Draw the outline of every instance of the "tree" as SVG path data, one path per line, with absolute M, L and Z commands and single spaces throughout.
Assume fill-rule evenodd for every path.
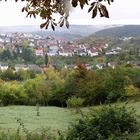
M 76 109 L 76 113 L 80 112 L 80 108 L 83 104 L 84 103 L 84 99 L 75 97 L 71 97 L 73 98 L 69 98 L 67 101 L 67 107 L 71 108 L 75 108 Z
M 43 28 L 47 29 L 50 24 L 53 30 L 55 30 L 55 28 L 58 24 L 61 27 L 65 24 L 68 29 L 69 25 L 68 19 L 69 15 L 69 12 L 71 7 L 77 7 L 79 4 L 82 10 L 83 9 L 85 5 L 90 5 L 88 12 L 92 12 L 92 18 L 94 18 L 96 17 L 98 12 L 99 12 L 101 17 L 104 17 L 109 18 L 109 14 L 107 9 L 106 6 L 101 3 L 101 2 L 106 1 L 104 2 L 108 2 L 109 6 L 114 0 L 97 0 L 90 3 L 90 0 L 70 0 L 72 1 L 66 0 L 22 0 L 20 1 L 25 1 L 27 2 L 26 6 L 22 8 L 22 12 L 27 12 L 27 16 L 36 18 L 36 16 L 40 16 L 45 22 L 40 25 L 41 28 Z M 58 23 L 57 24 L 55 17 L 54 19 L 54 14 L 58 14 L 60 15 L 60 19 Z M 16 2 L 20 0 L 15 0 Z
M 65 101 L 66 101 L 65 97 L 65 93 L 64 89 L 65 81 L 61 76 L 59 71 L 57 71 L 51 66 L 49 66 L 45 74 L 46 74 L 46 85 L 48 86 L 47 88 L 50 95 L 52 95 L 52 99 L 51 97 L 49 104 L 51 105 L 64 106 L 65 106 Z
M 45 65 L 47 66 L 49 62 L 49 61 L 47 53 L 45 55 Z
M 12 69 L 9 68 L 1 74 L 1 79 L 6 81 L 15 80 L 15 75 Z

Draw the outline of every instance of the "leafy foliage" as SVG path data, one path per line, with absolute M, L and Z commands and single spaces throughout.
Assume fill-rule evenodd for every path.
M 132 96 L 140 95 L 139 94 L 139 89 L 133 86 L 134 85 L 130 85 L 125 87 L 126 95 L 131 97 Z
M 134 111 L 130 109 L 129 110 L 124 106 L 113 105 L 111 106 L 106 106 L 102 107 L 99 111 L 95 112 L 91 112 L 91 114 L 82 118 L 78 120 L 77 124 L 73 124 L 69 129 L 65 136 L 63 136 L 63 140 L 71 140 L 76 139 L 85 140 L 95 140 L 114 139 L 119 136 L 121 136 L 125 134 L 135 133 L 138 129 L 137 127 L 137 123 Z M 62 134 L 61 137 L 62 139 Z
M 88 12 L 92 11 L 92 18 L 95 18 L 97 15 L 98 10 L 99 12 L 101 17 L 104 17 L 109 18 L 109 14 L 105 6 L 102 4 L 98 2 L 94 2 L 90 4 L 92 5 L 91 6 L 88 11 Z M 110 5 L 110 0 L 108 2 Z
M 85 100 L 81 98 L 71 97 L 73 98 L 69 98 L 67 101 L 67 107 L 72 108 L 76 108 L 76 112 L 78 113 L 80 111 L 79 108 L 80 107 L 83 105 L 84 101 Z
M 20 1 L 25 1 L 27 2 L 26 6 L 22 8 L 22 12 L 27 12 L 27 17 L 32 17 L 36 18 L 36 16 L 40 16 L 45 22 L 40 25 L 41 28 L 43 28 L 47 29 L 49 26 L 50 25 L 54 31 L 56 29 L 54 28 L 58 25 L 61 27 L 65 24 L 68 29 L 69 25 L 68 19 L 69 15 L 69 12 L 72 6 L 73 7 L 77 7 L 79 4 L 82 10 L 86 4 L 87 6 L 91 0 L 73 0 L 69 1 L 63 0 L 38 0 L 40 1 L 34 0 L 22 0 Z M 108 2 L 108 4 L 112 4 L 110 3 L 114 1 L 112 0 L 98 0 L 96 1 L 91 3 L 91 7 L 89 8 L 89 12 L 92 11 L 92 18 L 95 18 L 97 14 L 97 11 L 99 11 L 101 17 L 107 17 L 108 19 L 109 15 L 107 9 L 105 5 L 101 4 L 102 1 Z M 58 23 L 57 24 L 55 17 L 54 19 L 54 14 L 58 14 L 60 15 L 60 19 Z M 16 2 L 20 0 L 15 0 Z
M 58 106 L 65 107 L 68 105 L 67 104 L 71 107 L 77 108 L 81 106 L 85 106 L 98 104 L 102 104 L 106 103 L 111 102 L 121 101 L 133 96 L 139 96 L 140 90 L 140 69 L 131 67 L 118 67 L 114 69 L 110 68 L 99 70 L 87 70 L 83 65 L 78 65 L 76 69 L 72 70 L 65 70 L 67 69 L 58 70 L 54 69 L 51 65 L 43 74 L 35 74 L 32 78 L 32 74 L 30 72 L 21 70 L 18 72 L 13 72 L 13 70 L 9 69 L 5 71 L 0 71 L 0 103 L 3 105 L 17 104 L 34 105 L 38 104 L 47 106 L 48 105 Z

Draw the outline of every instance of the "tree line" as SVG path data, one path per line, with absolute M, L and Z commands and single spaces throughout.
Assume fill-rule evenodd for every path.
M 31 48 L 27 47 L 22 47 L 22 51 L 21 53 L 19 47 L 16 51 L 11 49 L 6 48 L 6 49 L 0 51 L 0 60 L 4 62 L 6 62 L 10 64 L 19 63 L 24 63 L 28 64 L 28 63 L 32 64 L 33 62 L 33 64 L 42 65 L 44 64 L 44 57 L 42 56 L 38 56 L 38 58 L 35 54 L 35 53 Z
M 47 71 L 42 74 L 36 74 L 31 78 L 25 78 L 25 80 L 20 81 L 14 80 L 8 81 L 1 77 L 0 86 L 0 100 L 2 105 L 8 105 L 15 104 L 22 105 L 20 104 L 29 105 L 34 105 L 39 104 L 44 106 L 49 105 L 57 106 L 66 107 L 69 100 L 73 98 L 77 98 L 82 104 L 82 106 L 87 106 L 97 104 L 102 104 L 106 103 L 115 102 L 119 100 L 125 100 L 130 97 L 139 96 L 140 90 L 140 68 L 136 68 L 120 66 L 114 69 L 110 68 L 99 70 L 87 70 L 83 65 L 78 65 L 76 69 L 67 70 L 65 69 L 57 70 L 50 66 Z

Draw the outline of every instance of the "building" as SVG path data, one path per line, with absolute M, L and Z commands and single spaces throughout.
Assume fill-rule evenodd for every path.
M 8 69 L 8 64 L 4 63 L 0 63 L 0 67 L 1 71 L 4 71 Z
M 37 49 L 35 49 L 35 55 L 38 56 L 43 56 L 44 54 L 43 49 L 41 48 Z
M 99 54 L 98 49 L 94 48 L 92 48 L 87 51 L 89 56 L 93 57 L 94 56 L 98 56 Z
M 22 64 L 16 64 L 15 67 L 15 71 L 17 72 L 22 69 L 23 70 L 28 70 L 29 69 L 28 65 Z

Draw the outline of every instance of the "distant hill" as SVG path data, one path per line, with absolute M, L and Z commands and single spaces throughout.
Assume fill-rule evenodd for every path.
M 108 26 L 108 28 L 106 25 L 105 29 L 100 30 L 88 36 L 81 38 L 77 39 L 76 42 L 81 44 L 82 43 L 88 43 L 93 45 L 93 44 L 97 43 L 97 39 L 100 43 L 100 41 L 106 40 L 105 39 L 109 41 L 112 37 L 112 39 L 115 38 L 130 37 L 134 37 L 139 36 L 140 38 L 140 25 L 119 25 L 115 26 L 110 26 L 112 27 Z
M 0 32 L 4 32 L 8 33 L 15 32 L 24 32 L 37 33 L 47 35 L 51 35 L 57 38 L 63 38 L 68 40 L 72 40 L 81 38 L 87 36 L 88 36 L 93 33 L 105 28 L 104 26 L 88 25 L 70 25 L 69 29 L 68 30 L 65 26 L 64 28 L 57 27 L 55 31 L 51 31 L 53 30 L 50 28 L 46 30 L 42 29 L 40 29 L 39 25 L 37 26 L 31 25 L 33 26 L 30 25 L 26 26 L 12 26 L 4 27 L 0 27 Z
M 115 27 L 101 30 L 96 32 L 90 36 L 97 37 L 131 37 L 140 36 L 140 25 L 125 25 L 123 26 Z

